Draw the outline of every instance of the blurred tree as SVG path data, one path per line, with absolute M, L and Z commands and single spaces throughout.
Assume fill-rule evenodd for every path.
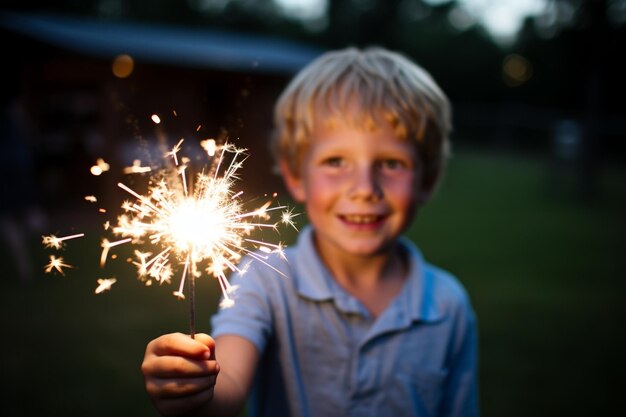
M 30 1 L 6 0 L 3 7 L 7 9 L 70 13 L 100 18 L 176 24 L 209 28 L 220 28 L 255 34 L 259 33 L 308 42 L 329 48 L 357 45 L 378 44 L 405 52 L 431 71 L 454 100 L 473 108 L 503 108 L 502 103 L 514 103 L 507 117 L 525 123 L 533 123 L 545 131 L 555 116 L 585 120 L 586 139 L 596 135 L 600 126 L 614 137 L 624 133 L 622 96 L 624 92 L 623 76 L 616 62 L 625 43 L 626 15 L 626 0 L 546 0 L 545 10 L 534 17 L 529 17 L 516 41 L 508 44 L 497 43 L 484 28 L 463 11 L 464 0 L 329 0 L 316 2 L 322 9 L 309 15 L 290 12 L 285 3 L 278 0 L 188 0 L 182 3 L 163 0 L 84 0 L 38 0 Z M 510 54 L 518 54 L 529 66 L 528 78 L 513 85 L 503 78 L 503 63 Z M 593 158 L 595 141 L 585 139 L 586 157 Z M 532 115 L 519 114 L 519 105 L 534 109 Z M 593 178 L 591 164 L 587 162 L 588 177 Z
M 559 109 L 560 118 L 575 120 L 582 130 L 578 154 L 578 183 L 576 187 L 580 198 L 587 201 L 598 193 L 597 180 L 598 166 L 602 157 L 624 149 L 622 139 L 625 133 L 623 96 L 626 92 L 626 87 L 621 70 L 620 57 L 626 41 L 626 2 L 603 0 L 550 0 L 544 14 L 528 21 L 513 49 L 526 56 L 533 62 L 535 75 L 525 88 L 520 89 L 517 99 L 538 106 L 548 106 Z M 622 3 L 620 11 L 615 8 L 617 3 Z

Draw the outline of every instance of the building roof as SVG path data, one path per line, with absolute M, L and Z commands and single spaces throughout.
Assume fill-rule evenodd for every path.
M 98 58 L 109 59 L 121 54 L 127 54 L 140 61 L 177 66 L 216 69 L 221 70 L 289 74 L 295 72 L 322 52 L 321 48 L 275 37 L 247 34 L 202 28 L 116 21 L 99 20 L 94 18 L 32 13 L 0 12 L 0 26 L 8 30 L 63 49 Z

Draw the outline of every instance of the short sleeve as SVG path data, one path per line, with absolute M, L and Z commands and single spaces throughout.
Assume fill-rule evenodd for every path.
M 237 335 L 245 338 L 254 344 L 260 352 L 263 352 L 268 340 L 271 336 L 273 325 L 270 297 L 271 286 L 266 285 L 268 272 L 263 270 L 264 266 L 271 271 L 270 269 L 256 261 L 244 260 L 242 264 L 250 263 L 249 267 L 244 274 L 237 273 L 231 280 L 231 284 L 235 289 L 231 296 L 235 302 L 232 306 L 222 308 L 211 318 L 212 336 L 216 337 L 227 334 Z

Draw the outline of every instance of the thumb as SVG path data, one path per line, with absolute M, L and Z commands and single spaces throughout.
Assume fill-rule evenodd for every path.
M 214 360 L 216 359 L 215 350 L 215 341 L 212 337 L 207 334 L 203 333 L 200 333 L 195 335 L 195 340 L 205 345 L 209 348 L 209 355 L 204 359 L 210 360 Z

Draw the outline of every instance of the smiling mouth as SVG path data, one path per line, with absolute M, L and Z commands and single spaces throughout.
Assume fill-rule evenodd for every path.
M 358 215 L 355 214 L 351 215 L 339 215 L 340 219 L 348 223 L 362 225 L 375 224 L 380 222 L 386 217 L 381 215 Z

